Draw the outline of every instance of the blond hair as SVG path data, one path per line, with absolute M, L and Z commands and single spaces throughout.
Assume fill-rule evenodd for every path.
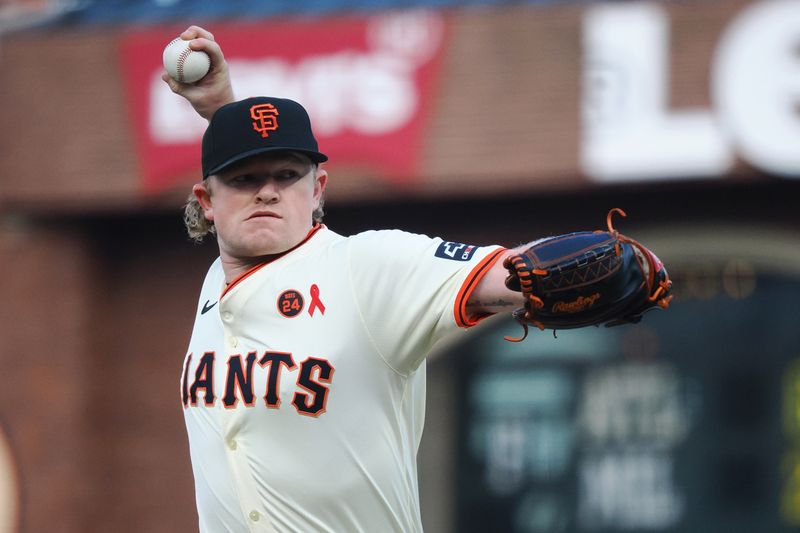
M 183 221 L 190 239 L 197 243 L 201 243 L 208 234 L 216 234 L 216 230 L 213 221 L 208 220 L 205 216 L 203 209 L 194 193 L 190 193 L 184 206 Z M 324 216 L 323 203 L 324 205 L 324 196 L 320 198 L 319 206 L 313 211 L 312 218 L 315 223 L 321 223 Z M 210 191 L 211 187 L 210 178 L 206 178 L 202 183 L 205 188 Z
M 193 191 L 188 197 L 184 209 L 183 219 L 189 238 L 196 243 L 201 243 L 208 234 L 215 234 L 216 230 L 213 221 L 208 220 L 204 214 L 203 209 Z M 202 185 L 208 190 L 210 186 L 210 177 L 203 180 Z

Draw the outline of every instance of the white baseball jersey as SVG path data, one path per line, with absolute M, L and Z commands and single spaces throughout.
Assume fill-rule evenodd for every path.
M 435 342 L 448 332 L 474 324 L 480 317 L 468 317 L 464 307 L 472 289 L 504 249 L 499 247 L 478 247 L 396 231 L 373 231 L 346 238 L 318 225 L 300 245 L 277 258 L 253 268 L 226 286 L 219 258 L 210 268 L 201 291 L 194 329 L 182 371 L 181 392 L 195 481 L 200 532 L 268 532 L 405 533 L 422 531 L 418 498 L 416 456 L 423 426 L 425 394 L 425 358 Z

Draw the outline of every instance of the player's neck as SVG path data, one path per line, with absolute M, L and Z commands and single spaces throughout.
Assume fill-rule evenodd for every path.
M 301 246 L 306 242 L 323 227 L 321 223 L 315 223 L 302 240 L 285 250 L 277 253 L 257 256 L 237 256 L 226 251 L 224 247 L 220 247 L 220 257 L 225 278 L 226 284 L 231 283 L 255 267 L 274 260 L 293 251 L 295 249 Z
M 278 257 L 283 254 L 275 254 L 243 259 L 238 258 L 228 257 L 224 254 L 220 256 L 226 284 L 229 284 L 237 279 L 258 265 L 268 262 Z

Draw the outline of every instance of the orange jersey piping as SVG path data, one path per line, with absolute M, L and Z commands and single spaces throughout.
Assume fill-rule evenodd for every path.
M 499 258 L 501 254 L 505 252 L 507 248 L 501 248 L 488 255 L 475 266 L 470 272 L 463 283 L 456 297 L 454 307 L 454 315 L 456 323 L 459 327 L 468 328 L 475 325 L 482 320 L 492 315 L 494 313 L 487 313 L 471 317 L 466 310 L 466 304 L 477 285 Z

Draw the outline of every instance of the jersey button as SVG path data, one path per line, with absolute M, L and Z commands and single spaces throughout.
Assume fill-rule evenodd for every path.
M 230 339 L 230 343 L 232 347 L 237 347 L 239 342 L 237 337 L 231 337 Z
M 228 441 L 228 446 L 230 450 L 236 450 L 238 445 L 237 444 L 236 440 L 232 439 Z
M 253 522 L 257 522 L 260 518 L 260 513 L 257 511 L 254 510 L 249 513 L 249 517 Z
M 226 311 L 222 313 L 222 317 L 224 321 L 229 322 L 231 321 L 233 316 L 231 312 L 227 311 Z

